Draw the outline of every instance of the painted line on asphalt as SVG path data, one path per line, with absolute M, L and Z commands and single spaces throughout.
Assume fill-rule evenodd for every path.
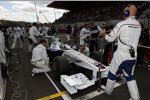
M 58 92 L 61 92 L 59 89 L 50 77 L 46 72 L 45 74 L 46 76 L 56 89 Z M 72 100 L 72 99 L 67 93 L 66 91 L 63 95 L 61 95 L 64 100 Z
M 78 98 L 72 100 L 88 100 L 93 98 L 104 93 L 105 93 L 105 92 L 101 90 L 99 93 L 96 89 L 96 91 L 94 91 L 85 95 L 82 96 Z M 119 83 L 115 83 L 114 88 L 118 87 L 123 84 Z
M 93 98 L 106 92 L 103 91 L 103 90 L 99 92 L 96 90 L 92 92 L 77 98 L 73 99 L 69 96 L 70 95 L 66 92 L 62 95 L 61 95 L 64 100 L 82 100 L 80 99 L 84 100 L 88 100 Z M 60 92 L 61 92 L 55 84 L 47 73 L 45 73 L 46 76 L 50 81 L 59 93 Z M 121 86 L 121 85 L 125 83 L 120 83 L 116 82 L 114 86 L 114 88 Z
M 47 96 L 42 98 L 36 100 L 49 100 L 60 97 L 60 96 L 64 95 L 66 91 L 62 91 L 64 92 L 61 92 Z

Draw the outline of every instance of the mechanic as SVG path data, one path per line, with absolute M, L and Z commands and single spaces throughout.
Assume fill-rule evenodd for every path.
M 83 53 L 84 55 L 89 56 L 90 55 L 89 48 L 84 45 L 85 44 L 80 44 L 79 47 L 79 52 Z
M 91 32 L 90 36 L 89 40 L 90 39 L 89 49 L 90 47 L 90 52 L 91 54 L 94 50 L 94 46 L 96 49 L 97 52 L 99 48 L 98 47 L 98 43 L 99 39 L 98 39 L 101 31 L 103 30 L 98 26 L 95 25 L 93 21 L 91 21 L 90 24 L 90 34 Z
M 4 29 L 5 30 L 3 25 L 0 25 L 0 71 L 2 75 L 3 79 L 4 77 L 7 78 L 8 78 L 7 70 L 6 61 L 7 57 L 6 59 L 6 52 L 5 54 L 6 49 L 5 44 Z
M 80 44 L 85 44 L 83 45 L 88 46 L 88 38 L 90 34 L 90 28 L 89 23 L 86 23 L 84 28 L 81 29 L 80 34 Z
M 4 26 L 2 25 L 0 25 L 0 63 L 2 63 L 6 64 L 6 60 L 5 47 L 5 41 L 4 34 L 3 29 L 4 31 Z
M 17 25 L 16 25 L 13 30 L 13 32 L 14 40 L 12 45 L 12 49 L 14 49 L 17 43 L 17 40 L 19 40 L 20 44 L 20 48 L 23 48 L 23 43 L 21 39 L 21 36 L 23 33 L 22 29 Z
M 137 53 L 137 47 L 141 33 L 141 27 L 140 23 L 136 20 L 135 16 L 137 12 L 137 9 L 135 5 L 131 4 L 129 4 L 124 10 L 124 21 L 118 23 L 111 32 L 110 34 L 106 34 L 103 29 L 102 36 L 104 36 L 107 41 L 112 42 L 117 38 L 118 40 L 118 46 L 113 56 L 113 58 L 110 64 L 110 70 L 108 74 L 108 78 L 107 82 L 106 87 L 102 87 L 107 94 L 110 95 L 113 90 L 115 81 L 116 81 L 116 75 L 120 73 L 118 72 L 122 72 L 124 75 L 127 81 L 128 90 L 129 90 L 131 98 L 128 100 L 140 100 L 139 92 L 137 86 L 136 82 L 133 76 L 135 63 L 136 63 Z
M 35 36 L 42 36 L 42 35 L 37 29 L 37 24 L 38 23 L 34 22 L 32 27 L 30 28 L 29 33 L 29 38 L 28 36 L 29 41 L 29 45 L 28 50 L 30 54 L 32 52 L 32 48 L 37 45 L 37 40 Z
M 49 60 L 46 50 L 47 45 L 47 41 L 45 39 L 41 39 L 39 42 L 39 45 L 38 45 L 33 49 L 31 63 L 32 64 L 36 67 L 34 68 L 33 68 L 32 72 L 32 76 L 34 76 L 34 74 L 38 73 L 49 72 L 51 70 L 49 66 Z

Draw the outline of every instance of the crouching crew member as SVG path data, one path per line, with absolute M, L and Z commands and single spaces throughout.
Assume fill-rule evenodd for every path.
M 132 4 L 131 4 L 127 6 L 124 11 L 124 16 L 125 20 L 123 21 L 118 23 L 111 32 L 111 33 L 106 35 L 106 33 L 104 32 L 102 33 L 106 40 L 110 42 L 113 42 L 117 37 L 118 41 L 118 45 L 117 49 L 113 55 L 113 58 L 110 64 L 110 70 L 108 74 L 108 78 L 107 82 L 106 87 L 103 87 L 105 92 L 110 95 L 113 90 L 115 81 L 116 81 L 116 75 L 120 73 L 120 72 L 123 73 L 127 81 L 128 90 L 129 90 L 131 98 L 128 100 L 140 100 L 139 92 L 137 86 L 137 84 L 133 76 L 135 63 L 136 63 L 137 53 L 137 47 L 141 33 L 141 27 L 140 23 L 136 20 L 135 16 L 137 12 L 137 8 Z
M 84 55 L 89 56 L 90 55 L 89 48 L 84 45 L 85 44 L 80 44 L 79 47 L 79 52 L 83 53 Z
M 39 45 L 38 45 L 33 49 L 31 63 L 32 64 L 36 67 L 34 68 L 33 68 L 32 72 L 32 76 L 34 76 L 34 74 L 38 73 L 49 72 L 51 70 L 49 66 L 49 59 L 46 51 L 47 41 L 45 39 L 41 39 L 39 42 Z

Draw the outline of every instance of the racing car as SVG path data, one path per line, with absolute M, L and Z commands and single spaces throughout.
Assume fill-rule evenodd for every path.
M 61 83 L 67 90 L 70 94 L 78 93 L 76 92 L 79 90 L 80 90 L 84 89 L 93 85 L 95 85 L 96 81 L 97 81 L 102 78 L 107 77 L 109 67 L 108 67 L 104 65 L 98 61 L 85 55 L 81 53 L 76 50 L 72 49 L 71 46 L 68 45 L 63 43 L 62 42 L 60 37 L 50 36 L 46 38 L 51 38 L 51 44 L 49 48 L 47 50 L 48 55 L 50 59 L 50 62 L 52 62 L 52 71 L 53 75 L 57 78 L 60 78 Z M 73 72 L 75 72 L 75 69 L 83 70 L 82 72 L 73 73 L 74 74 L 69 74 L 69 73 L 72 68 L 73 70 Z

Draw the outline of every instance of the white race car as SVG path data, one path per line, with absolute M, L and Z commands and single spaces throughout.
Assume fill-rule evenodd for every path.
M 52 69 L 51 67 L 54 76 L 61 79 L 61 83 L 68 91 L 71 94 L 77 93 L 77 90 L 81 90 L 86 88 L 95 84 L 96 82 L 97 81 L 102 78 L 107 77 L 108 71 L 108 67 L 95 60 L 94 59 L 87 56 L 73 49 L 69 46 L 67 44 L 63 44 L 61 41 L 61 38 L 51 37 L 50 37 L 52 41 L 50 46 L 47 51 L 48 54 L 50 58 L 50 61 L 52 61 Z M 79 72 L 72 74 L 69 73 L 72 68 L 74 73 L 75 71 L 75 69 L 84 70 L 81 72 Z

